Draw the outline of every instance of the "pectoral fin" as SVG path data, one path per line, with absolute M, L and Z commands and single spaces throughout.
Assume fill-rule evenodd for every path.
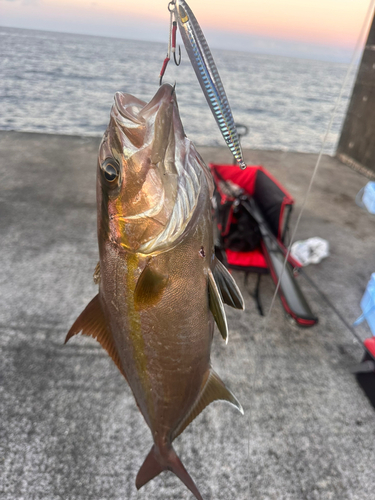
M 224 383 L 216 373 L 211 368 L 208 373 L 208 376 L 197 399 L 188 413 L 173 433 L 173 439 L 180 435 L 184 430 L 203 410 L 207 406 L 212 402 L 216 400 L 225 400 L 237 408 L 242 415 L 244 413 L 241 405 L 237 399 L 230 390 L 228 390 Z
M 217 285 L 221 293 L 222 298 L 224 303 L 234 308 L 244 310 L 245 306 L 243 298 L 241 293 L 235 281 L 225 266 L 221 263 L 219 259 L 215 258 L 213 274 Z
M 66 344 L 72 336 L 82 333 L 83 335 L 90 336 L 97 340 L 107 352 L 126 379 L 125 374 L 122 369 L 120 359 L 111 333 L 106 325 L 106 322 L 99 299 L 99 295 L 96 295 L 76 320 L 69 331 L 65 340 Z
M 213 274 L 209 268 L 208 272 L 209 306 L 211 311 L 213 315 L 219 330 L 222 336 L 227 343 L 228 339 L 228 329 L 226 317 L 223 303 L 220 292 L 218 288 Z
M 142 272 L 135 287 L 134 296 L 134 303 L 137 310 L 140 310 L 153 305 L 157 303 L 160 299 L 168 282 L 168 277 L 153 267 L 151 263 L 149 263 Z

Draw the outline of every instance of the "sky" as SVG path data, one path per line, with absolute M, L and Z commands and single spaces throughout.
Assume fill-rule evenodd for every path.
M 354 48 L 371 0 L 230 0 L 188 0 L 189 4 L 200 24 L 211 47 L 307 58 L 348 62 Z M 167 0 L 0 0 L 0 25 L 4 26 L 145 40 L 167 42 L 169 17 Z

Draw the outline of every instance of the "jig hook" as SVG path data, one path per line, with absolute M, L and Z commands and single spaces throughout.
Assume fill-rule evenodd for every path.
M 171 57 L 171 53 L 172 51 L 175 64 L 179 66 L 181 62 L 181 49 L 180 45 L 178 46 L 179 56 L 177 60 L 176 53 L 176 35 L 177 31 L 176 10 L 176 0 L 171 0 L 168 5 L 168 9 L 170 13 L 170 25 L 167 56 L 164 61 L 159 77 L 159 84 L 161 87 L 164 74 L 165 74 L 166 68 Z
M 176 66 L 179 66 L 181 62 L 181 49 L 180 45 L 178 46 L 179 52 L 179 58 L 177 62 L 176 53 L 175 49 L 173 52 L 174 56 L 174 61 Z
M 175 19 L 173 22 L 172 33 L 171 32 L 172 41 L 172 50 L 174 58 L 174 63 L 175 61 L 176 66 L 179 66 L 181 62 L 181 49 L 180 45 L 178 46 L 179 54 L 179 58 L 177 61 L 176 54 L 176 40 L 177 26 L 177 22 Z M 175 11 L 174 14 L 175 16 Z

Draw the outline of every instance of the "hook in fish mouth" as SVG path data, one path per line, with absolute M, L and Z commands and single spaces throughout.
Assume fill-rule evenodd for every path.
M 208 175 L 197 152 L 185 135 L 179 114 L 176 93 L 176 84 L 163 84 L 148 104 L 129 94 L 117 93 L 111 114 L 111 121 L 99 157 L 100 161 L 111 155 L 121 163 L 121 184 L 106 208 L 108 214 L 102 218 L 110 223 L 107 231 L 117 234 L 117 244 L 122 245 L 127 238 L 125 248 L 132 250 L 136 247 L 137 251 L 146 255 L 158 252 L 177 244 L 184 232 L 196 209 L 200 195 L 202 182 L 201 175 Z M 182 156 L 175 153 L 178 148 L 183 152 Z M 124 238 L 119 237 L 123 232 Z M 105 185 L 102 189 L 109 188 Z

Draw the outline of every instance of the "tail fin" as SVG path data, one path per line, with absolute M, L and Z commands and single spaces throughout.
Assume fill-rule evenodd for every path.
M 172 445 L 162 456 L 154 445 L 146 458 L 137 475 L 136 484 L 137 489 L 139 489 L 159 474 L 164 470 L 169 470 L 173 472 L 195 496 L 199 500 L 203 500 L 203 499 L 197 487 L 174 450 Z

